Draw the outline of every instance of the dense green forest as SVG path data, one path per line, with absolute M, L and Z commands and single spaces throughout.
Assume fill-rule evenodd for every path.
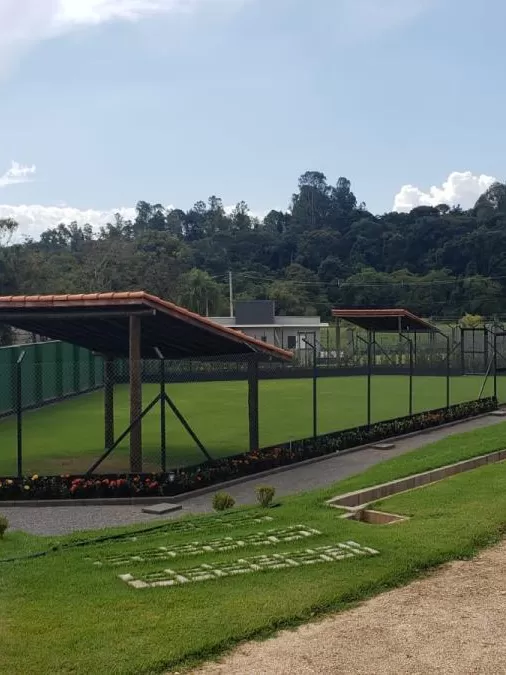
M 12 243 L 17 224 L 10 220 L 0 221 L 0 294 L 64 293 L 143 289 L 204 314 L 228 314 L 228 271 L 233 271 L 234 298 L 275 299 L 278 313 L 295 314 L 319 313 L 327 319 L 333 306 L 379 307 L 402 306 L 429 317 L 458 317 L 466 312 L 490 316 L 506 313 L 506 184 L 494 184 L 469 211 L 445 205 L 415 208 L 409 213 L 372 214 L 353 194 L 350 181 L 342 177 L 332 186 L 322 173 L 310 171 L 301 176 L 287 212 L 272 211 L 261 221 L 250 216 L 247 204 L 241 201 L 229 214 L 218 197 L 196 203 L 189 211 L 164 209 L 160 204 L 138 203 L 135 222 L 117 219 L 96 233 L 90 226 L 64 225 L 44 232 L 39 239 Z

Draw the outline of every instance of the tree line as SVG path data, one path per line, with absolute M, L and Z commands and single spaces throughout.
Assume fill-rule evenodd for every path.
M 91 226 L 63 225 L 44 231 L 38 240 L 26 238 L 20 243 L 11 243 L 18 224 L 11 220 L 0 220 L 0 294 L 78 293 L 142 289 L 207 315 L 228 314 L 228 272 L 233 272 L 234 299 L 274 299 L 278 313 L 310 315 L 314 313 L 328 319 L 332 307 L 405 307 L 428 318 L 457 317 L 467 314 L 491 316 L 506 314 L 506 184 L 497 183 L 487 190 L 470 210 L 445 205 L 416 207 L 409 213 L 372 214 L 354 195 L 349 179 L 341 178 L 332 186 L 321 172 L 309 171 L 302 175 L 287 211 L 272 211 L 262 220 L 252 216 L 245 201 L 238 203 L 231 213 L 225 210 L 222 200 L 213 195 L 207 202 L 200 201 L 187 211 L 139 201 L 133 222 L 116 216 L 113 222 L 95 232 Z

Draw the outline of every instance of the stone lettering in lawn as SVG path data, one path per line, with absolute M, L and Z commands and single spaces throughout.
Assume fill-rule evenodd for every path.
M 271 522 L 275 519 L 270 516 L 264 516 L 238 513 L 234 513 L 227 516 L 216 517 L 208 519 L 204 522 L 180 521 L 171 522 L 165 526 L 156 528 L 157 531 L 147 530 L 127 539 L 130 541 L 137 541 L 139 538 L 148 536 L 159 535 L 163 532 L 175 532 L 179 533 L 192 532 L 207 530 L 213 527 L 227 527 L 231 528 L 252 523 L 260 523 Z
M 164 546 L 108 556 L 93 562 L 95 566 L 110 565 L 117 566 L 134 563 L 153 562 L 159 560 L 166 560 L 187 555 L 199 555 L 211 552 L 216 553 L 226 552 L 240 548 L 245 548 L 249 546 L 270 546 L 300 540 L 321 534 L 321 532 L 305 525 L 296 525 L 281 529 L 274 529 L 263 532 L 255 532 L 236 539 L 229 537 L 200 542 L 199 541 L 168 547 Z
M 268 570 L 288 569 L 303 566 L 334 562 L 349 558 L 376 555 L 380 552 L 369 547 L 365 547 L 353 541 L 348 542 L 302 550 L 289 553 L 257 556 L 245 558 L 230 562 L 203 564 L 198 566 L 177 571 L 170 569 L 148 573 L 137 578 L 130 574 L 119 575 L 120 579 L 135 589 L 162 587 L 169 587 Z

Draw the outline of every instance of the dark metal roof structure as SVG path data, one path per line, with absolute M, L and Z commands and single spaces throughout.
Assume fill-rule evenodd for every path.
M 363 329 L 380 333 L 385 332 L 437 332 L 437 328 L 427 321 L 419 317 L 404 309 L 334 309 L 331 314 L 337 318 L 345 320 Z
M 140 291 L 75 295 L 9 296 L 0 297 L 0 322 L 53 339 L 69 342 L 102 354 L 118 357 L 129 357 L 129 321 L 131 316 L 141 316 L 141 357 L 147 359 L 156 359 L 160 353 L 165 359 L 179 359 L 198 357 L 240 356 L 254 353 L 260 358 L 290 360 L 292 353 L 220 325 L 176 305 L 144 292 Z

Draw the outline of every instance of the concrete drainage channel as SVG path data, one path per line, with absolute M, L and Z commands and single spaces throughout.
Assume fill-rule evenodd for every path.
M 506 450 L 500 450 L 433 470 L 417 474 L 377 486 L 367 488 L 332 498 L 326 502 L 329 506 L 346 511 L 341 517 L 345 519 L 380 525 L 392 524 L 404 521 L 408 517 L 368 509 L 367 507 L 375 502 L 399 493 L 422 487 L 460 473 L 467 472 L 488 464 L 493 464 L 506 460 Z

